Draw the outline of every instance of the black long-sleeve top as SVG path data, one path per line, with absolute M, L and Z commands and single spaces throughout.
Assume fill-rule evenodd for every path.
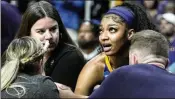
M 70 87 L 74 91 L 79 74 L 81 71 L 85 63 L 85 62 L 84 58 L 82 54 L 77 48 L 73 46 L 68 44 L 63 43 L 59 45 L 58 46 L 58 47 L 49 59 L 46 61 L 45 66 L 45 72 L 47 76 L 51 76 L 51 77 L 54 81 L 55 82 L 61 83 Z

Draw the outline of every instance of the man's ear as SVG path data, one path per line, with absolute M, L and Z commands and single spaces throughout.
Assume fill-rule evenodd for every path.
M 134 29 L 129 29 L 128 31 L 128 35 L 127 36 L 128 40 L 131 40 L 131 38 L 135 33 Z
M 134 56 L 134 64 L 138 64 L 138 58 L 136 54 L 134 54 L 133 58 Z
M 166 62 L 165 68 L 167 68 L 169 63 L 170 63 L 170 60 L 168 58 Z
M 138 64 L 138 58 L 136 54 L 132 53 L 130 53 L 129 58 L 129 63 L 130 65 L 137 64 Z

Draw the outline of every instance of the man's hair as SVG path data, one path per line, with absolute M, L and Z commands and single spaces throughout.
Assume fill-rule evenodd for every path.
M 134 52 L 139 53 L 139 57 L 142 58 L 147 57 L 145 56 L 153 55 L 157 57 L 161 57 L 168 58 L 169 45 L 168 41 L 161 33 L 151 30 L 143 30 L 139 32 L 138 32 L 132 36 L 131 41 L 130 52 L 136 51 Z

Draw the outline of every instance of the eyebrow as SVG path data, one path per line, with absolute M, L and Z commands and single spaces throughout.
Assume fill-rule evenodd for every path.
M 118 26 L 115 24 L 110 24 L 107 26 Z
M 110 24 L 107 26 L 119 26 L 115 24 L 114 24 Z M 99 28 L 103 26 L 101 25 L 99 25 Z
M 34 29 L 37 30 L 45 30 L 42 28 L 36 28 L 38 29 Z
M 53 25 L 53 26 L 48 29 L 56 28 L 58 25 Z
M 59 25 L 55 24 L 57 25 L 54 25 L 48 28 L 58 27 L 57 26 Z
M 56 25 L 58 24 L 54 25 L 51 27 L 55 27 L 59 25 Z

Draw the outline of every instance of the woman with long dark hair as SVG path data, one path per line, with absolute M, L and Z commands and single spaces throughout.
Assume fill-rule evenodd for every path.
M 57 82 L 64 84 L 70 87 L 74 90 L 78 76 L 85 63 L 84 59 L 81 52 L 79 50 L 75 45 L 69 36 L 61 20 L 60 16 L 58 12 L 49 2 L 44 1 L 40 1 L 35 3 L 28 7 L 23 16 L 21 24 L 18 32 L 16 36 L 16 38 L 21 38 L 19 37 L 27 36 L 36 37 L 40 39 L 40 41 L 44 43 L 44 42 L 49 41 L 50 46 L 49 44 L 48 50 L 44 56 L 43 62 L 44 60 L 45 62 L 45 73 L 47 76 L 51 76 L 54 81 Z

